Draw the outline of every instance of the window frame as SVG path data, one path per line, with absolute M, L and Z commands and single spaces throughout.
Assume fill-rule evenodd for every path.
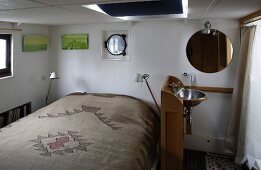
M 12 34 L 0 34 L 0 39 L 6 40 L 6 68 L 2 69 L 0 69 L 0 78 L 2 78 L 7 77 L 12 75 L 12 68 L 11 53 L 11 44 Z

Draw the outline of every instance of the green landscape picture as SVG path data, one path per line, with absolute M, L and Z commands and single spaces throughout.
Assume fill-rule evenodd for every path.
M 88 34 L 65 34 L 64 36 L 63 34 L 61 38 L 62 42 L 62 49 L 65 50 L 76 50 L 87 49 L 89 48 L 88 41 Z
M 23 52 L 28 52 L 39 51 L 43 51 L 47 50 L 48 42 L 48 38 L 47 36 L 39 35 L 24 35 L 23 38 L 23 46 L 22 48 Z

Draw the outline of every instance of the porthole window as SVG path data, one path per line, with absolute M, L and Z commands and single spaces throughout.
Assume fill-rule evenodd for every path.
M 126 54 L 125 50 L 126 50 L 127 45 L 126 40 L 126 35 L 122 34 L 114 34 L 110 36 L 105 42 L 105 47 L 108 51 L 110 54 L 115 55 L 121 55 L 125 56 Z

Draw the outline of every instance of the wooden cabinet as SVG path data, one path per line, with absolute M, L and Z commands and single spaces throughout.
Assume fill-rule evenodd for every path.
M 161 170 L 183 170 L 183 138 L 184 140 L 183 131 L 183 101 L 179 99 L 173 94 L 169 84 L 173 83 L 180 83 L 183 85 L 180 80 L 172 76 L 168 76 L 161 90 L 161 145 L 160 143 L 161 151 Z

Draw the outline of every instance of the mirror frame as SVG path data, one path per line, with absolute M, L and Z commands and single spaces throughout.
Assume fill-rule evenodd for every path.
M 112 34 L 112 35 L 107 38 L 107 39 L 104 43 L 105 47 L 107 50 L 111 55 L 115 55 L 116 56 L 121 55 L 125 56 L 126 54 L 127 43 L 126 40 L 126 35 L 124 34 Z M 110 40 L 113 36 L 117 36 L 116 35 L 121 37 L 123 39 L 124 43 L 123 46 L 124 44 L 124 49 L 123 50 L 120 54 L 116 54 L 111 51 L 108 44 Z

